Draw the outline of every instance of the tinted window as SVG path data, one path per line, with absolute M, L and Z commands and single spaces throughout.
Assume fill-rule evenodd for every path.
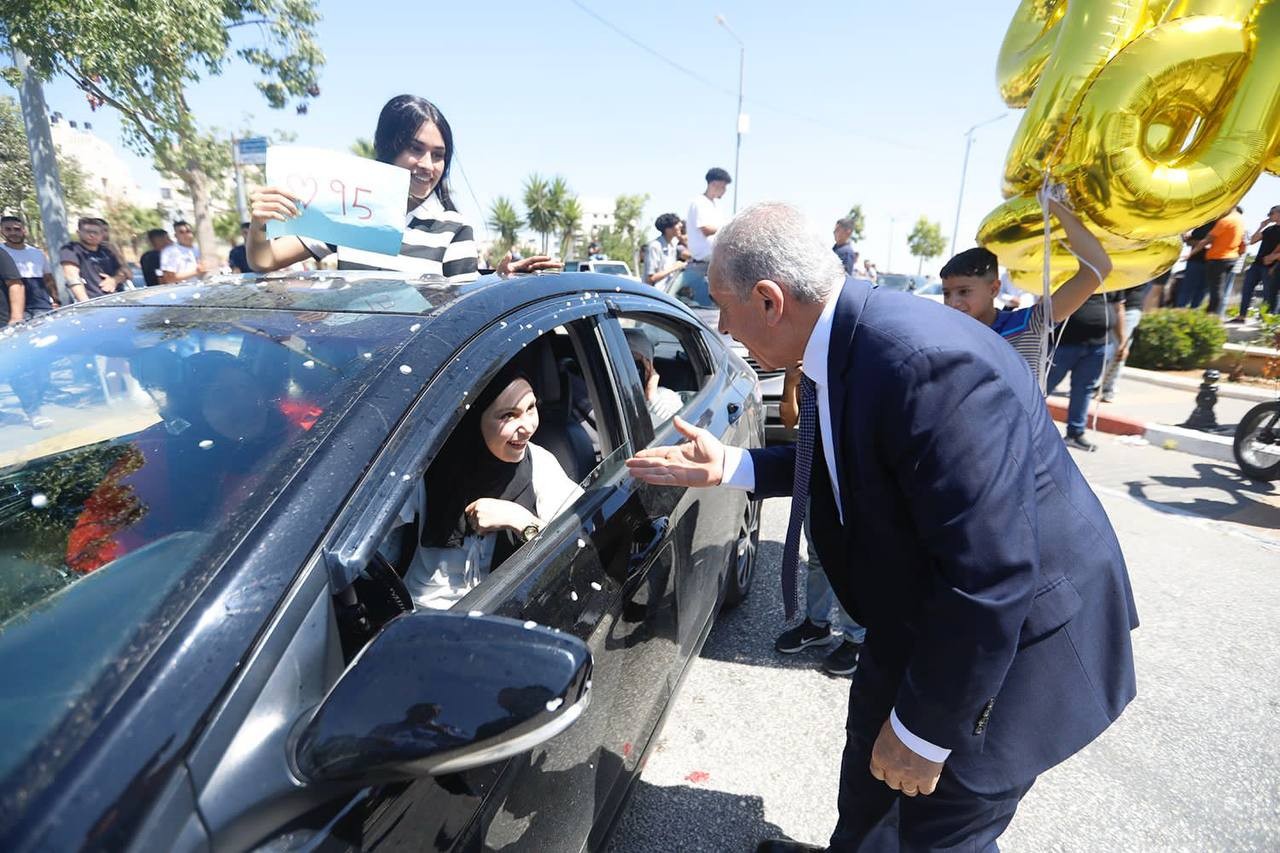
M 708 281 L 706 275 L 691 275 L 687 276 L 683 273 L 669 277 L 665 291 L 689 307 L 712 309 L 717 308 L 709 293 Z
M 631 358 L 636 370 L 655 431 L 681 411 L 705 384 L 708 377 L 699 345 L 701 332 L 679 321 L 648 315 L 624 315 L 621 322 Z
M 181 612 L 344 410 L 410 335 L 414 317 L 177 308 L 72 309 L 0 339 L 0 671 L 6 672 L 0 710 L 0 777 L 66 715 L 102 706 L 130 676 L 173 616 Z

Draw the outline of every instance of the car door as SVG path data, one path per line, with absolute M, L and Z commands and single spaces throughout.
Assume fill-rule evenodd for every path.
M 474 392 L 508 357 L 537 342 L 528 335 L 562 324 L 583 369 L 604 458 L 583 482 L 583 495 L 502 566 L 502 570 L 459 602 L 455 608 L 529 620 L 573 635 L 585 641 L 593 654 L 592 705 L 572 727 L 535 750 L 499 765 L 379 789 L 349 814 L 339 832 L 368 849 L 545 850 L 582 848 L 601 817 L 617 806 L 619 783 L 635 770 L 641 749 L 669 694 L 663 666 L 645 668 L 650 650 L 674 643 L 673 601 L 662 584 L 670 582 L 671 554 L 663 520 L 646 517 L 623 463 L 631 453 L 618 402 L 618 391 L 591 311 L 567 312 L 560 307 L 534 310 L 501 319 L 497 334 L 483 335 L 456 357 L 422 402 L 423 411 L 440 412 Z M 417 475 L 421 464 L 404 460 L 383 466 Z M 439 446 L 443 430 L 432 441 Z
M 677 679 L 689 658 L 696 654 L 709 631 L 721 599 L 727 568 L 734 555 L 740 531 L 750 509 L 745 493 L 726 489 L 682 489 L 647 485 L 639 488 L 641 498 L 652 514 L 662 514 L 670 519 L 671 534 L 679 562 L 676 572 L 676 592 L 680 664 L 671 671 Z M 689 373 L 680 392 L 688 397 L 680 414 L 686 421 L 707 429 L 726 443 L 753 446 L 744 412 L 742 378 L 727 369 L 708 344 L 704 328 L 676 309 L 656 301 L 626 295 L 616 298 L 608 337 L 614 363 L 622 365 L 629 383 L 638 390 L 640 382 L 621 324 L 644 329 L 662 345 L 677 346 L 688 360 Z M 669 422 L 634 435 L 638 446 L 660 446 L 683 442 L 683 437 Z M 637 402 L 642 420 L 649 421 L 642 395 Z

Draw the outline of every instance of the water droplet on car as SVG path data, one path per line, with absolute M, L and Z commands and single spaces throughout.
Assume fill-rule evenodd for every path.
M 589 583 L 593 590 L 597 591 L 601 591 L 602 587 L 600 583 L 592 581 L 594 582 Z
M 524 627 L 527 629 L 532 629 L 537 627 L 537 622 L 533 620 L 529 620 L 524 623 Z
M 302 366 L 307 369 L 311 369 L 315 367 L 315 361 L 309 359 L 304 361 Z
M 412 374 L 412 367 L 406 364 L 402 364 L 399 368 L 400 373 L 407 375 Z
M 615 292 L 621 292 L 622 290 L 623 289 L 619 286 L 616 286 L 615 288 Z
M 468 616 L 473 617 L 479 617 L 483 615 L 482 611 L 478 610 L 472 610 L 468 612 Z
M 412 332 L 416 332 L 420 330 L 422 324 L 418 323 L 415 323 L 410 326 L 409 330 Z
M 113 370 L 106 373 L 106 378 L 115 378 L 119 376 L 118 371 Z
M 117 323 L 124 323 L 128 320 L 124 317 L 120 317 L 118 318 L 117 319 Z
M 407 474 L 405 474 L 401 476 L 402 481 L 408 481 L 411 479 L 411 475 Z
M 170 325 L 171 323 L 171 321 L 170 320 L 166 318 L 163 322 L 164 322 L 164 325 Z
M 577 541 L 577 545 L 579 549 L 585 548 L 586 543 L 583 539 L 579 538 Z
M 552 712 L 556 711 L 563 703 L 563 698 L 557 697 L 547 702 L 546 707 L 547 711 Z
M 32 347 L 43 348 L 51 345 L 57 342 L 58 338 L 56 335 L 45 335 L 31 340 Z
M 571 591 L 570 595 L 571 601 L 577 601 L 579 597 L 576 591 Z
M 372 357 L 372 353 L 370 352 L 365 352 L 361 355 L 366 359 L 371 359 Z
M 31 498 L 31 505 L 33 508 L 40 509 L 45 508 L 48 504 L 48 497 L 43 493 L 36 493 Z
M 212 447 L 214 443 L 211 439 L 205 439 L 198 442 L 198 446 L 202 449 L 208 449 Z
M 506 328 L 508 324 L 506 321 L 500 321 L 500 325 L 499 323 L 500 328 Z

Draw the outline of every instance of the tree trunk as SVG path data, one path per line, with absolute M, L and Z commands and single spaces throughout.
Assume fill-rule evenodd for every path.
M 215 253 L 216 244 L 211 207 L 211 198 L 210 179 L 197 162 L 188 160 L 187 166 L 180 174 L 192 201 L 194 217 L 193 228 L 202 259 L 213 259 L 217 257 Z
M 922 267 L 924 258 L 922 256 L 918 258 L 918 268 L 917 275 L 922 275 Z

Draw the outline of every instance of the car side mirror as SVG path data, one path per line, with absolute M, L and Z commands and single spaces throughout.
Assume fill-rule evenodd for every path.
M 301 730 L 292 753 L 299 776 L 310 782 L 354 781 L 372 783 L 463 771 L 509 758 L 548 740 L 571 725 L 589 706 L 592 660 L 587 646 L 575 637 L 530 623 L 492 616 L 421 610 L 393 620 L 360 652 Z

